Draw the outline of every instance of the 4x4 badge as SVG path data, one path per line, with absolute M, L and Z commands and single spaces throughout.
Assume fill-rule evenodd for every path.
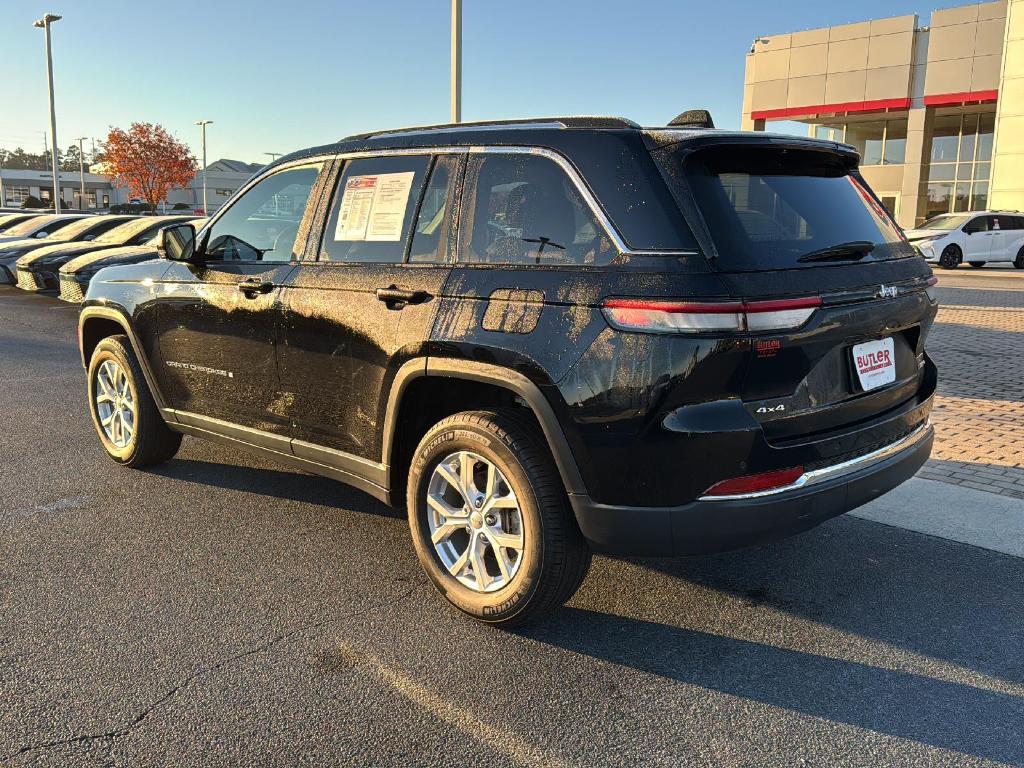
M 897 297 L 899 290 L 897 286 L 888 286 L 881 284 L 876 294 L 876 298 L 893 298 Z
M 764 414 L 776 412 L 785 412 L 785 404 L 779 404 L 779 405 L 768 407 L 770 406 L 762 406 L 757 409 L 755 413 Z

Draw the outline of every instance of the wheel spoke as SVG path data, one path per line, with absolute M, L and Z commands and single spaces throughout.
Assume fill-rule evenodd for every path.
M 98 383 L 103 395 L 112 400 L 114 394 L 113 387 L 110 381 L 108 372 L 104 366 L 99 372 L 97 376 L 97 383 Z
M 491 498 L 488 504 L 484 506 L 489 510 L 494 509 L 518 509 L 518 502 L 514 495 L 510 495 Z
M 464 521 L 466 517 L 462 510 L 451 507 L 436 495 L 432 493 L 427 493 L 427 503 L 432 508 L 440 515 L 447 520 L 451 518 L 460 518 Z
M 479 543 L 479 539 L 475 535 L 470 545 L 470 558 L 472 563 L 475 581 L 479 590 L 484 592 L 490 582 L 491 578 L 486 569 L 483 558 L 483 548 Z
M 491 545 L 491 548 L 499 567 L 503 579 L 507 581 L 511 578 L 511 574 L 512 564 L 508 557 L 504 547 L 498 543 L 492 531 L 487 531 L 488 539 Z
M 474 474 L 473 470 L 476 462 L 472 455 L 466 452 L 459 453 L 460 479 L 464 497 L 467 502 L 472 504 L 473 500 L 471 496 L 472 491 L 475 490 Z
M 447 538 L 453 533 L 466 527 L 464 522 L 448 519 L 432 533 L 431 538 L 432 542 L 436 545 Z
M 488 531 L 489 538 L 495 547 L 507 548 L 519 551 L 523 550 L 524 539 L 522 533 L 509 533 L 499 530 L 492 529 Z
M 493 464 L 489 463 L 486 466 L 486 488 L 484 492 L 485 500 L 485 504 L 493 497 L 497 486 L 497 469 Z
M 112 410 L 105 418 L 101 417 L 100 421 L 102 426 L 106 427 L 110 426 L 117 412 Z
M 472 542 L 470 544 L 465 550 L 448 568 L 449 572 L 454 576 L 458 576 L 465 567 L 469 559 Z
M 442 463 L 437 466 L 435 471 L 443 477 L 445 481 L 461 495 L 464 500 L 468 501 L 466 494 L 462 487 L 460 479 L 451 469 L 446 463 Z

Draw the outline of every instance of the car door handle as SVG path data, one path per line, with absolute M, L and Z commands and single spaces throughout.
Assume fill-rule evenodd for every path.
M 378 288 L 376 291 L 377 298 L 384 303 L 390 309 L 400 309 L 406 305 L 415 304 L 420 304 L 431 298 L 430 294 L 421 290 L 413 290 L 401 289 L 394 285 L 384 288 Z
M 272 281 L 250 280 L 246 280 L 238 285 L 238 290 L 244 294 L 248 298 L 253 299 L 258 295 L 270 293 L 274 289 L 274 285 Z

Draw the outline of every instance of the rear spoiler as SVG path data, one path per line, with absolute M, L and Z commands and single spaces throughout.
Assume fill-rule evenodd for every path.
M 788 148 L 824 152 L 842 157 L 855 168 L 861 158 L 855 147 L 844 143 L 806 137 L 800 137 L 769 133 L 702 130 L 675 130 L 671 129 L 649 129 L 643 131 L 644 142 L 649 151 L 654 152 L 672 147 L 675 151 L 688 153 L 701 149 L 721 145 L 754 146 L 759 145 L 777 148 Z

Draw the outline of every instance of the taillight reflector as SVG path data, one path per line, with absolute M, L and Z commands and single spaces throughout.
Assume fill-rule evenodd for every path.
M 764 331 L 796 328 L 804 324 L 821 304 L 819 296 L 792 299 L 733 302 L 680 302 L 634 299 L 608 299 L 603 302 L 603 312 L 612 325 L 623 330 L 661 332 L 742 331 Z
M 703 496 L 728 496 L 755 493 L 781 488 L 795 483 L 804 473 L 804 468 L 799 466 L 785 469 L 733 478 L 716 483 L 705 492 Z

